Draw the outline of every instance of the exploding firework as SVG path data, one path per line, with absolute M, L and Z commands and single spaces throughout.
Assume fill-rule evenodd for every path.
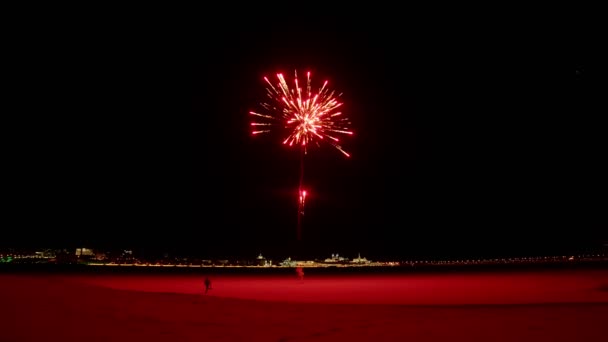
M 325 81 L 317 91 L 313 92 L 311 84 L 310 71 L 306 75 L 306 88 L 302 89 L 299 85 L 296 71 L 294 81 L 294 87 L 290 89 L 282 73 L 277 74 L 278 82 L 275 86 L 265 76 L 264 79 L 268 85 L 267 94 L 271 101 L 260 103 L 265 110 L 265 114 L 251 111 L 250 114 L 257 117 L 260 121 L 250 123 L 253 129 L 252 133 L 257 134 L 271 132 L 274 128 L 288 131 L 282 143 L 290 146 L 301 145 L 305 152 L 308 144 L 324 141 L 330 144 L 346 156 L 351 156 L 342 148 L 338 136 L 354 134 L 349 128 L 350 122 L 348 118 L 343 117 L 342 113 L 338 110 L 343 104 L 337 100 L 341 94 L 337 95 L 327 87 L 328 81 Z
M 297 72 L 295 72 L 294 87 L 290 89 L 282 73 L 277 74 L 278 82 L 275 86 L 265 76 L 264 79 L 268 85 L 267 89 L 267 96 L 272 101 L 260 103 L 266 112 L 262 113 L 250 111 L 250 114 L 261 120 L 251 123 L 254 135 L 270 132 L 277 129 L 286 131 L 283 144 L 301 147 L 300 172 L 300 180 L 298 194 L 298 215 L 297 238 L 301 240 L 301 220 L 304 213 L 304 206 L 307 193 L 303 186 L 304 160 L 308 144 L 326 142 L 348 157 L 351 155 L 342 148 L 338 136 L 354 134 L 349 128 L 351 122 L 338 110 L 343 104 L 337 100 L 341 94 L 337 95 L 327 87 L 327 81 L 316 91 L 312 91 L 310 72 L 306 73 L 306 88 L 302 90 L 298 81 Z

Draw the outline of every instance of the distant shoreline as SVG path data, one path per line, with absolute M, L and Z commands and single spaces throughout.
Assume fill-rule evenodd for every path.
M 150 273 L 154 274 L 163 273 L 188 273 L 195 274 L 199 273 L 248 274 L 290 274 L 294 272 L 294 267 L 283 266 L 279 267 L 248 266 L 237 267 L 233 266 L 198 266 L 176 265 L 148 266 L 128 264 L 124 265 L 74 264 L 51 264 L 47 263 L 31 264 L 6 263 L 0 265 L 0 273 Z M 396 266 L 343 266 L 305 267 L 308 273 L 323 274 L 382 273 L 405 273 L 428 272 L 450 272 L 524 270 L 549 270 L 608 269 L 608 258 L 599 260 L 583 260 L 545 263 L 541 262 L 519 263 L 471 264 L 464 263 L 442 264 L 403 264 Z

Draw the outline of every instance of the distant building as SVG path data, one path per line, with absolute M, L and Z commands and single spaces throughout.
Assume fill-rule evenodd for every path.
M 263 266 L 268 267 L 272 266 L 272 261 L 268 259 L 267 259 L 260 253 L 256 259 L 255 264 L 257 266 Z
M 95 254 L 93 250 L 88 248 L 77 248 L 75 252 L 75 255 L 80 257 L 81 256 L 94 256 Z
M 343 257 L 340 257 L 338 253 L 331 255 L 331 258 L 327 258 L 323 261 L 326 263 L 347 263 L 348 261 L 348 259 Z
M 359 253 L 357 258 L 355 258 L 350 262 L 357 264 L 368 264 L 372 262 L 368 260 L 364 257 L 365 258 L 361 258 L 360 253 Z
M 264 266 L 266 260 L 261 253 L 256 257 L 255 264 L 257 266 Z
M 56 256 L 56 251 L 51 249 L 44 249 L 35 253 L 38 254 L 42 257 L 45 258 L 55 258 Z
M 291 257 L 288 257 L 288 258 L 284 260 L 279 264 L 280 266 L 289 267 L 295 267 L 297 265 L 296 261 L 292 260 Z

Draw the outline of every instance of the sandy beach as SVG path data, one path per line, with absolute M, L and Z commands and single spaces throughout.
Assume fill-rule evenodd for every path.
M 213 275 L 213 289 L 205 296 L 202 275 L 113 274 L 0 274 L 0 340 L 8 342 L 43 340 L 60 341 L 376 341 L 594 341 L 608 335 L 608 305 L 608 272 L 595 270 L 577 271 L 389 275 L 309 276 L 303 282 L 289 276 Z

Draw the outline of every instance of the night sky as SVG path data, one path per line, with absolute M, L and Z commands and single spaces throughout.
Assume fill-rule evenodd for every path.
M 606 136 L 599 117 L 602 107 L 598 78 L 600 72 L 584 49 L 579 49 L 575 85 L 565 79 L 564 59 L 546 51 L 535 41 L 508 33 L 459 30 L 417 31 L 324 30 L 311 28 L 299 31 L 286 29 L 208 32 L 184 43 L 166 36 L 141 38 L 135 31 L 108 39 L 105 32 L 87 32 L 84 37 L 40 38 L 39 51 L 46 51 L 49 58 L 28 57 L 24 94 L 9 150 L 11 178 L 6 178 L 16 190 L 8 207 L 12 233 L 3 240 L 2 246 L 77 246 L 133 248 L 145 252 L 161 251 L 206 256 L 287 256 L 296 254 L 325 257 L 333 253 L 371 258 L 477 256 L 556 253 L 599 246 L 607 239 L 605 160 Z M 259 110 L 265 95 L 264 75 L 273 80 L 280 71 L 291 81 L 295 72 L 311 71 L 313 85 L 329 80 L 329 87 L 341 93 L 342 112 L 351 119 L 354 136 L 343 139 L 343 146 L 353 157 L 346 158 L 328 144 L 310 149 L 305 158 L 304 183 L 309 190 L 300 243 L 296 239 L 299 155 L 296 149 L 285 147 L 277 135 L 250 135 L 248 111 Z M 567 124 L 553 129 L 554 122 Z

